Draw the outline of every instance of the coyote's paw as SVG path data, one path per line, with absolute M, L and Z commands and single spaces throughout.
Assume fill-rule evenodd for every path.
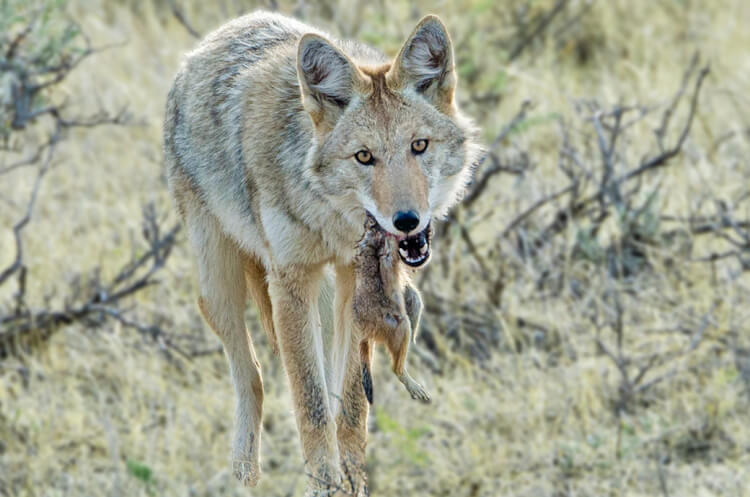
M 323 464 L 307 473 L 308 478 L 307 489 L 304 495 L 306 497 L 339 497 L 350 496 L 353 494 L 345 490 L 343 476 L 338 469 L 333 469 L 334 465 L 330 463 Z
M 236 435 L 232 457 L 232 468 L 235 476 L 243 485 L 253 487 L 257 484 L 261 474 L 259 459 L 259 440 L 256 439 L 255 433 L 240 429 L 238 429 Z
M 233 472 L 236 478 L 245 486 L 254 487 L 258 482 L 261 471 L 257 461 L 252 461 L 238 460 L 234 459 L 232 463 L 233 467 Z

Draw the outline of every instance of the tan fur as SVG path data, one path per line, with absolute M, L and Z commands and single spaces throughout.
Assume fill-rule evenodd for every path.
M 164 134 L 168 182 L 197 257 L 202 314 L 224 344 L 237 397 L 233 453 L 235 472 L 244 483 L 255 485 L 259 474 L 260 430 L 263 391 L 259 365 L 242 316 L 247 295 L 255 301 L 264 328 L 283 361 L 291 387 L 311 495 L 326 495 L 338 481 L 353 482 L 351 493 L 365 494 L 364 456 L 368 408 L 361 384 L 359 338 L 352 315 L 355 281 L 353 260 L 367 210 L 386 230 L 396 234 L 392 219 L 397 211 L 413 210 L 419 214 L 418 232 L 456 203 L 465 187 L 478 152 L 473 126 L 459 113 L 453 97 L 456 81 L 451 41 L 443 25 L 434 15 L 423 18 L 394 61 L 366 45 L 334 40 L 317 29 L 276 14 L 257 12 L 230 22 L 207 36 L 184 60 L 167 99 Z M 328 268 L 334 268 L 336 293 L 332 308 L 319 309 L 319 298 Z M 361 149 L 368 149 L 376 160 L 370 167 L 356 163 L 353 156 Z M 409 146 L 415 139 L 429 139 L 429 148 L 417 157 Z M 321 327 L 321 314 L 332 314 L 333 330 Z
M 406 369 L 405 364 L 410 338 L 415 333 L 419 318 L 418 314 L 409 316 L 404 295 L 409 281 L 405 268 L 398 258 L 396 239 L 387 235 L 373 224 L 370 224 L 359 245 L 359 250 L 354 261 L 356 281 L 354 299 L 354 319 L 361 332 L 360 353 L 364 374 L 369 374 L 369 366 L 371 362 L 372 343 L 382 343 L 387 347 L 392 359 L 393 372 L 404 385 L 413 399 L 429 402 L 430 397 L 423 387 L 410 376 Z M 411 298 L 419 298 L 415 290 L 410 289 L 409 294 Z M 416 309 L 418 304 L 412 303 L 411 307 Z M 412 318 L 416 321 L 412 326 Z M 421 310 L 421 301 L 418 306 Z

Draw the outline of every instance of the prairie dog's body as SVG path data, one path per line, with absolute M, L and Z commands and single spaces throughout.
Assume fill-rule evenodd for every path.
M 354 319 L 361 332 L 360 353 L 361 357 L 363 386 L 369 402 L 372 403 L 373 398 L 371 374 L 369 369 L 373 343 L 384 343 L 392 358 L 393 371 L 413 398 L 425 402 L 430 402 L 430 397 L 423 387 L 408 374 L 405 364 L 410 339 L 415 340 L 422 305 L 418 292 L 410 284 L 406 269 L 397 256 L 398 247 L 395 237 L 389 236 L 376 225 L 372 220 L 368 219 L 365 233 L 359 244 L 359 249 L 354 262 L 355 270 Z

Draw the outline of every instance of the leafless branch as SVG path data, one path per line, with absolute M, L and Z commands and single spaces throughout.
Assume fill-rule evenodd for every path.
M 10 113 L 10 128 L 4 131 L 6 139 L 9 133 L 26 136 L 35 136 L 37 124 L 42 118 L 51 120 L 52 125 L 47 137 L 29 156 L 0 168 L 0 175 L 25 167 L 36 167 L 36 175 L 22 216 L 12 227 L 15 244 L 15 255 L 9 265 L 0 271 L 0 286 L 11 283 L 15 275 L 16 289 L 10 302 L 0 302 L 0 356 L 4 356 L 39 339 L 45 339 L 62 326 L 77 322 L 92 326 L 99 325 L 108 317 L 151 337 L 167 349 L 186 354 L 165 332 L 155 325 L 144 325 L 129 317 L 118 307 L 120 303 L 140 290 L 156 283 L 156 274 L 164 265 L 176 241 L 177 225 L 162 234 L 152 206 L 144 210 L 143 233 L 149 248 L 143 255 L 128 262 L 109 283 L 102 280 L 98 269 L 88 276 L 86 285 L 81 286 L 77 277 L 63 307 L 58 309 L 34 308 L 27 298 L 27 272 L 22 233 L 31 223 L 44 178 L 51 167 L 57 144 L 67 137 L 67 131 L 73 128 L 89 128 L 101 126 L 130 124 L 131 120 L 125 108 L 114 114 L 101 111 L 88 115 L 72 117 L 65 114 L 65 103 L 55 103 L 46 92 L 62 82 L 84 59 L 112 46 L 94 48 L 75 20 L 67 19 L 64 31 L 83 40 L 85 47 L 72 49 L 61 41 L 58 54 L 28 56 L 27 44 L 32 43 L 39 13 L 32 13 L 26 26 L 9 41 L 0 39 L 0 50 L 5 56 L 0 62 L 0 69 L 10 74 L 12 104 L 2 109 Z
M 538 210 L 542 207 L 556 200 L 574 189 L 574 185 L 571 184 L 558 191 L 543 197 L 535 202 L 515 218 L 504 228 L 500 234 L 500 238 L 506 238 L 510 232 L 514 230 L 522 223 Z
M 476 167 L 480 169 L 488 157 L 489 157 L 493 163 L 492 167 L 488 168 L 482 172 L 481 176 L 470 184 L 468 191 L 463 200 L 462 204 L 466 207 L 470 206 L 480 197 L 487 187 L 491 178 L 496 175 L 502 172 L 514 174 L 521 174 L 526 168 L 510 167 L 502 165 L 495 154 L 495 150 L 521 122 L 525 120 L 528 112 L 532 107 L 532 103 L 527 100 L 522 103 L 521 107 L 514 117 L 504 126 L 500 132 L 487 149 L 487 151 L 479 160 Z
M 159 327 L 151 325 L 143 325 L 127 317 L 119 307 L 120 303 L 142 289 L 157 283 L 155 275 L 164 265 L 176 242 L 179 225 L 175 225 L 162 235 L 157 232 L 146 235 L 149 248 L 142 256 L 125 264 L 109 283 L 101 281 L 98 270 L 93 272 L 92 277 L 84 289 L 76 288 L 69 298 L 73 303 L 66 304 L 64 308 L 58 310 L 42 309 L 33 310 L 25 300 L 24 289 L 19 289 L 17 299 L 21 299 L 24 305 L 16 305 L 15 310 L 7 314 L 0 314 L 0 357 L 7 355 L 14 350 L 19 341 L 48 338 L 61 327 L 79 321 L 91 326 L 102 324 L 104 316 L 114 318 L 124 325 L 135 329 L 161 343 L 164 347 L 174 350 L 184 356 L 189 355 L 180 349 Z M 150 213 L 153 209 L 147 208 L 144 214 L 144 233 L 153 230 L 154 219 Z
M 0 272 L 0 285 L 4 284 L 7 279 L 23 267 L 23 257 L 22 230 L 27 226 L 31 219 L 32 214 L 43 179 L 50 167 L 50 164 L 55 147 L 50 147 L 47 152 L 44 164 L 38 170 L 25 211 L 24 215 L 13 227 L 16 254 L 12 263 Z
M 574 202 L 572 207 L 568 206 L 555 212 L 553 219 L 534 241 L 532 246 L 539 249 L 549 241 L 552 236 L 566 228 L 571 219 L 586 211 L 587 207 L 595 201 L 600 201 L 600 222 L 607 217 L 608 205 L 612 203 L 616 203 L 623 198 L 623 194 L 618 194 L 620 186 L 629 181 L 638 178 L 645 173 L 664 166 L 673 158 L 679 154 L 689 134 L 697 108 L 703 82 L 709 73 L 709 69 L 706 65 L 698 74 L 693 91 L 688 116 L 677 141 L 671 148 L 641 162 L 640 166 L 618 176 L 613 175 L 612 156 L 618 135 L 611 134 L 608 143 L 601 127 L 600 116 L 593 120 L 595 127 L 599 126 L 597 133 L 598 144 L 604 165 L 598 190 L 593 194 Z M 619 122 L 623 111 L 616 109 L 610 115 L 616 116 L 613 130 L 622 130 L 623 126 Z M 679 98 L 672 101 L 679 102 Z
M 637 168 L 618 178 L 617 182 L 621 183 L 640 175 L 647 171 L 655 169 L 664 166 L 671 159 L 678 155 L 682 148 L 690 132 L 697 108 L 701 89 L 704 81 L 710 72 L 709 66 L 705 66 L 699 73 L 697 77 L 693 92 L 688 116 L 680 135 L 677 141 L 673 147 L 649 159 L 647 159 Z M 670 120 L 666 120 L 667 125 Z

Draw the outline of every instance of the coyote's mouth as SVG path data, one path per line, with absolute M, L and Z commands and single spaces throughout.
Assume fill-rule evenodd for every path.
M 429 222 L 424 230 L 416 234 L 406 237 L 395 235 L 382 227 L 371 213 L 367 212 L 368 223 L 380 230 L 388 236 L 394 237 L 398 239 L 399 255 L 403 262 L 412 267 L 419 267 L 426 263 L 429 259 L 431 254 L 430 246 L 431 230 L 431 225 Z
M 399 248 L 399 254 L 402 260 L 408 265 L 414 267 L 418 267 L 427 262 L 431 254 L 430 247 L 430 224 L 421 232 L 411 236 L 401 239 L 398 244 Z

